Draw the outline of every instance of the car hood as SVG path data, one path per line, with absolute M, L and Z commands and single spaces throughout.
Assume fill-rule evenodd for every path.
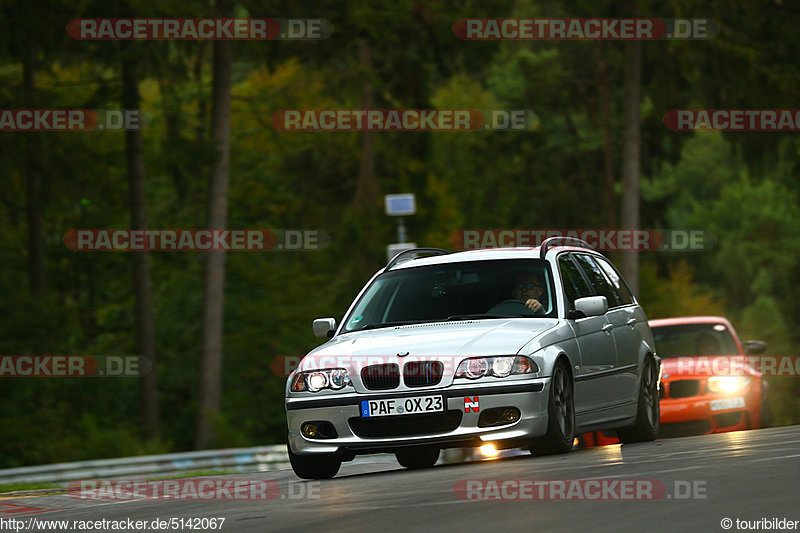
M 558 324 L 557 319 L 530 319 L 499 319 L 417 324 L 413 325 L 392 327 L 342 334 L 310 352 L 300 363 L 300 370 L 329 367 L 339 359 L 350 362 L 355 358 L 368 357 L 370 361 L 393 362 L 412 360 L 416 358 L 433 359 L 462 358 L 466 356 L 505 355 L 516 354 L 529 342 Z
M 761 376 L 751 365 L 747 357 L 739 354 L 727 356 L 680 356 L 663 358 L 661 362 L 662 370 L 662 379 L 680 379 L 730 375 L 740 375 Z

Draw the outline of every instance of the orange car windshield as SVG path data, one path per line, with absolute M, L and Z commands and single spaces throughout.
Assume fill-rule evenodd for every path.
M 731 334 L 724 324 L 704 323 L 653 327 L 651 328 L 654 338 L 658 355 L 664 358 L 680 356 L 703 355 L 711 356 L 718 355 L 738 355 L 739 351 Z

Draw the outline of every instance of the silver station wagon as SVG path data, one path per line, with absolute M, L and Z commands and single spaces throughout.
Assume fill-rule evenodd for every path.
M 498 449 L 528 447 L 534 456 L 568 452 L 577 433 L 614 429 L 623 443 L 653 440 L 658 432 L 660 363 L 645 313 L 610 260 L 575 238 L 554 237 L 533 248 L 508 248 L 451 252 L 435 249 L 411 249 L 397 255 L 364 286 L 338 326 L 333 318 L 316 319 L 312 326 L 317 337 L 330 339 L 306 355 L 288 378 L 286 389 L 289 458 L 295 473 L 303 479 L 333 478 L 342 464 L 360 454 L 394 453 L 402 467 L 423 468 L 434 466 L 442 448 L 493 445 Z

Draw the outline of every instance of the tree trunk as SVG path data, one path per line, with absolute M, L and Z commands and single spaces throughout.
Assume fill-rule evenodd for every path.
M 31 294 L 36 300 L 41 300 L 44 294 L 45 288 L 44 255 L 44 241 L 42 224 L 41 185 L 42 176 L 39 161 L 41 154 L 41 145 L 38 133 L 24 133 L 26 189 L 26 211 L 28 235 L 28 268 L 29 286 Z M 36 107 L 38 103 L 35 82 L 35 52 L 33 46 L 33 39 L 27 39 L 23 53 L 23 85 L 25 93 L 23 99 L 28 107 Z
M 202 96 L 201 92 L 198 98 L 197 118 L 196 139 L 199 145 L 206 140 L 206 101 Z M 198 89 L 201 87 L 203 66 L 205 62 L 205 56 L 208 43 L 202 41 L 198 43 L 197 53 L 193 67 L 193 72 L 194 80 Z
M 140 377 L 140 390 L 142 406 L 142 420 L 144 436 L 148 439 L 156 439 L 160 437 L 160 418 L 157 381 L 157 373 L 150 262 L 149 251 L 139 251 L 132 254 L 134 283 L 136 342 L 138 354 L 150 361 L 151 371 Z M 131 222 L 131 229 L 147 229 L 147 208 L 143 146 L 141 132 L 136 130 L 130 130 L 125 132 L 126 140 L 126 156 L 129 187 Z M 139 110 L 140 100 L 135 60 L 126 57 L 122 64 L 122 105 L 125 110 Z
M 604 54 L 602 41 L 598 41 L 595 49 L 597 65 L 597 77 L 601 102 L 602 124 L 604 151 L 604 205 L 606 212 L 606 221 L 608 229 L 616 227 L 616 206 L 614 188 L 613 151 L 613 145 L 611 119 L 611 102 L 610 85 L 607 68 L 607 64 Z
M 639 209 L 640 196 L 639 191 L 640 151 L 641 85 L 641 66 L 642 50 L 641 41 L 634 41 L 626 44 L 627 50 L 627 59 L 624 76 L 624 141 L 622 175 L 622 216 L 621 223 L 623 229 L 638 229 L 640 224 Z M 638 251 L 632 250 L 623 253 L 622 267 L 624 276 L 634 294 L 638 295 L 639 283 L 639 272 Z
M 374 131 L 364 131 L 362 135 L 362 155 L 359 176 L 354 200 L 358 208 L 368 211 L 372 210 L 377 203 L 378 189 L 375 171 Z M 372 71 L 372 64 L 369 43 L 364 39 L 360 41 L 359 62 L 363 79 L 361 102 L 361 109 L 371 109 L 374 104 L 372 83 L 370 78 Z
M 225 278 L 225 251 L 209 251 L 206 256 L 204 282 L 203 339 L 200 381 L 198 421 L 196 432 L 196 445 L 198 449 L 207 448 L 215 439 L 214 425 L 220 412 L 221 374 L 223 351 L 224 290 Z M 230 143 L 231 73 L 232 56 L 230 41 L 218 40 L 213 43 L 212 122 L 211 137 L 217 152 L 217 157 L 210 183 L 209 198 L 208 227 L 212 229 L 225 229 L 227 221 L 227 202 L 229 175 Z M 218 17 L 230 17 L 232 11 L 230 2 L 226 0 L 217 0 Z
M 169 70 L 170 64 L 159 73 L 159 91 L 162 102 L 165 125 L 165 148 L 170 157 L 166 164 L 167 170 L 172 177 L 178 202 L 183 203 L 186 198 L 187 187 L 185 174 L 182 166 L 184 158 L 181 153 L 183 143 L 181 138 L 180 109 L 175 89 L 175 81 L 167 78 L 169 76 L 163 70 Z

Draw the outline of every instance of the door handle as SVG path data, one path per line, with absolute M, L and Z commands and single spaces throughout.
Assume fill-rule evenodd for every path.
M 626 326 L 627 325 L 633 328 L 637 322 L 635 318 L 632 318 L 626 322 Z
M 602 327 L 602 331 L 603 331 L 607 334 L 611 334 L 611 333 L 613 329 L 613 325 L 611 324 L 607 324 Z

